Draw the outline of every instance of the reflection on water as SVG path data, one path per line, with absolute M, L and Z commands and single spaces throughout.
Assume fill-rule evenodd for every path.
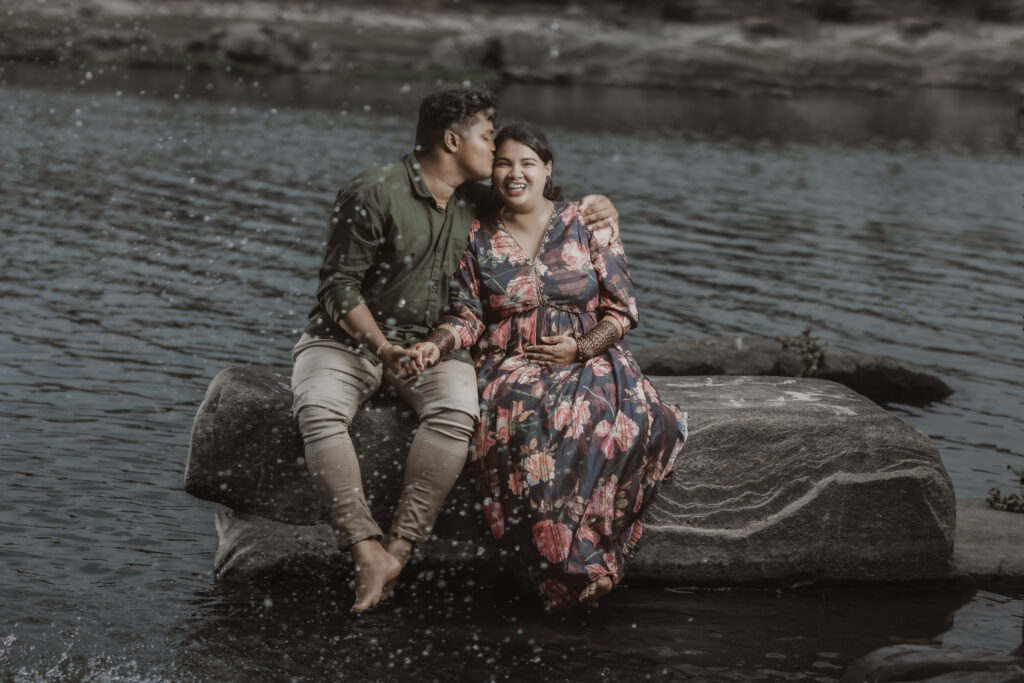
M 0 273 L 0 414 L 4 458 L 0 461 L 3 612 L 0 667 L 32 679 L 244 678 L 281 670 L 309 679 L 343 670 L 384 678 L 417 672 L 527 678 L 553 669 L 556 679 L 586 670 L 592 677 L 833 678 L 851 659 L 890 642 L 944 639 L 979 647 L 1019 641 L 1022 594 L 940 592 L 867 594 L 684 593 L 634 589 L 609 598 L 598 615 L 548 615 L 477 585 L 405 597 L 361 620 L 344 614 L 347 595 L 326 593 L 321 585 L 238 594 L 209 588 L 214 540 L 211 509 L 179 491 L 191 420 L 209 379 L 227 364 L 284 365 L 310 304 L 325 217 L 337 186 L 360 168 L 402 154 L 410 144 L 417 88 L 289 81 L 214 87 L 215 99 L 200 99 L 210 75 L 151 74 L 131 81 L 100 74 L 64 90 L 29 87 L 40 71 L 5 69 L 0 87 L 0 236 L 4 243 Z M 896 411 L 935 439 L 960 496 L 982 496 L 991 485 L 1010 486 L 1004 467 L 1024 455 L 1019 441 L 1021 289 L 1020 196 L 1007 180 L 1019 176 L 1019 134 L 1012 107 L 974 93 L 866 100 L 828 94 L 791 100 L 733 100 L 685 94 L 516 87 L 503 91 L 504 114 L 541 121 L 557 146 L 556 177 L 570 195 L 602 190 L 617 202 L 643 315 L 634 345 L 682 336 L 727 333 L 794 334 L 807 325 L 831 344 L 918 362 L 943 376 L 957 392 L 943 404 Z

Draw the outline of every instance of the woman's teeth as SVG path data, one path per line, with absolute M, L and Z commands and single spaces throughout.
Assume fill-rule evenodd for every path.
M 526 183 L 511 183 L 506 185 L 506 186 L 509 191 L 524 191 L 526 188 Z

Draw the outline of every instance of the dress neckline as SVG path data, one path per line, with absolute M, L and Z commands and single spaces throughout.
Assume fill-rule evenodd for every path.
M 551 229 L 559 212 L 556 211 L 556 202 L 550 199 L 551 203 L 550 211 L 541 241 L 536 252 L 533 257 L 527 252 L 517 238 L 508 228 L 505 224 L 502 218 L 504 207 L 498 212 L 497 219 L 498 227 L 505 232 L 511 239 L 519 250 L 527 259 L 530 264 L 534 265 L 539 257 L 543 253 L 549 237 Z

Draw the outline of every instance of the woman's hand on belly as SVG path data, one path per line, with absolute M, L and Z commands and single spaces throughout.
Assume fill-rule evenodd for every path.
M 563 365 L 575 362 L 577 355 L 577 344 L 575 339 L 566 335 L 559 335 L 555 336 L 540 336 L 541 344 L 524 346 L 525 358 L 544 366 Z

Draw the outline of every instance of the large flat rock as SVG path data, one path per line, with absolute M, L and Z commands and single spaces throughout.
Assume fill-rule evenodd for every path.
M 648 516 L 645 538 L 630 577 L 661 582 L 716 585 L 799 584 L 807 582 L 895 582 L 949 576 L 956 515 L 952 486 L 934 446 L 924 434 L 844 386 L 823 380 L 763 377 L 652 377 L 663 397 L 690 412 L 690 439 Z M 215 377 L 196 418 L 185 481 L 189 493 L 219 503 L 217 575 L 239 578 L 338 560 L 322 522 L 326 518 L 305 471 L 298 434 L 288 410 L 290 399 L 286 374 L 263 368 L 232 368 Z M 396 497 L 414 418 L 398 401 L 386 397 L 365 406 L 352 426 L 372 510 L 385 527 Z M 475 497 L 464 473 L 437 525 L 437 540 L 425 548 L 429 560 L 442 564 L 494 558 L 488 534 L 481 527 Z
M 663 398 L 686 407 L 691 416 L 689 441 L 672 478 L 648 513 L 648 535 L 635 567 L 636 574 L 667 581 L 680 578 L 699 583 L 722 584 L 756 583 L 771 579 L 789 581 L 897 581 L 942 577 L 949 571 L 956 515 L 953 487 L 935 448 L 926 435 L 842 385 L 822 380 L 763 377 L 652 378 Z

